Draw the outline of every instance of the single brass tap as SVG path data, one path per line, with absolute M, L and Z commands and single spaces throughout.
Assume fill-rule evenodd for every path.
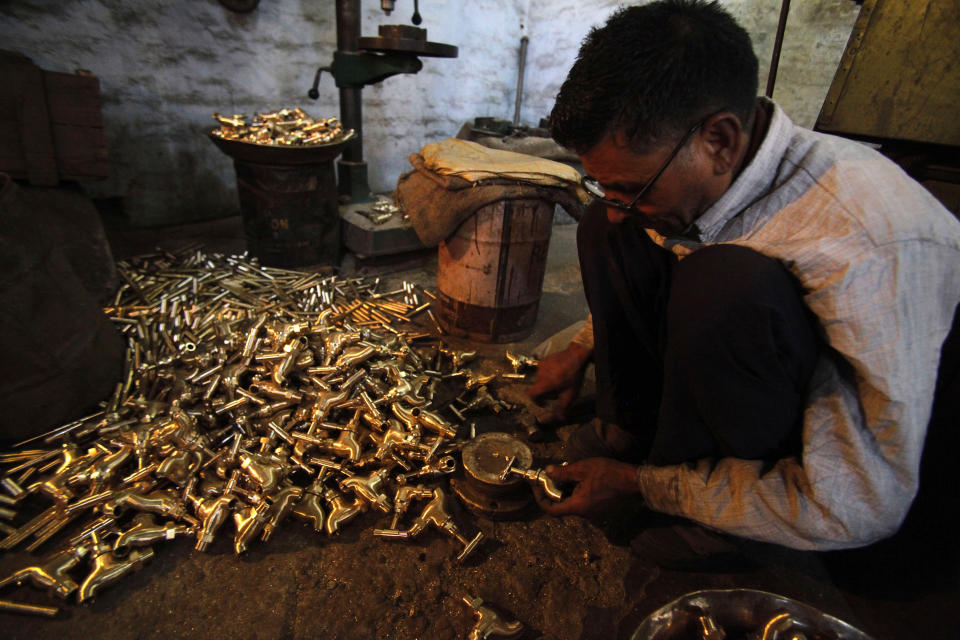
M 339 532 L 342 526 L 359 515 L 363 510 L 362 504 L 360 499 L 356 499 L 351 503 L 346 500 L 344 496 L 331 489 L 327 489 L 323 495 L 330 507 L 330 510 L 326 520 L 325 529 L 328 535 L 333 535 Z
M 296 486 L 290 486 L 281 489 L 269 497 L 269 501 L 273 504 L 270 510 L 270 516 L 263 527 L 263 532 L 261 538 L 264 542 L 268 541 L 274 531 L 279 524 L 293 509 L 295 504 L 301 497 L 303 493 L 303 488 Z
M 247 546 L 257 535 L 261 533 L 264 525 L 270 517 L 272 502 L 265 498 L 255 506 L 245 507 L 234 512 L 233 516 L 236 529 L 234 544 L 235 553 L 239 555 L 247 551 Z
M 404 485 L 412 478 L 427 478 L 450 474 L 454 472 L 456 468 L 456 460 L 451 456 L 443 456 L 432 462 L 424 464 L 419 470 L 397 475 L 396 480 L 398 484 Z
M 227 519 L 236 500 L 233 491 L 237 481 L 239 470 L 234 470 L 228 483 L 224 489 L 222 495 L 204 500 L 197 506 L 196 512 L 202 523 L 202 527 L 197 536 L 197 542 L 195 546 L 197 551 L 204 552 L 213 541 L 217 531 Z
M 94 541 L 90 556 L 94 568 L 86 577 L 80 586 L 77 593 L 78 601 L 82 603 L 95 596 L 96 592 L 103 587 L 117 580 L 133 570 L 138 568 L 153 557 L 154 553 L 151 547 L 143 549 L 135 549 L 124 557 L 117 557 L 113 552 L 112 545 L 98 540 L 96 533 L 92 536 Z
M 258 485 L 263 493 L 272 493 L 286 477 L 290 469 L 286 461 L 272 455 L 268 456 L 241 451 L 238 456 L 240 467 L 253 482 Z
M 192 477 L 203 462 L 203 456 L 199 451 L 183 450 L 178 450 L 168 456 L 160 463 L 155 472 L 158 477 L 169 480 L 178 486 L 184 486 L 188 480 Z
M 504 469 L 498 476 L 501 481 L 505 481 L 511 473 L 519 475 L 531 482 L 539 485 L 550 499 L 556 501 L 560 501 L 563 497 L 562 492 L 556 484 L 543 469 L 531 469 L 523 470 L 512 467 L 516 460 L 516 456 L 510 456 Z
M 389 513 L 392 508 L 390 498 L 380 491 L 389 474 L 389 468 L 384 467 L 366 476 L 355 476 L 339 481 L 342 489 L 351 491 L 357 496 L 385 513 Z
M 390 529 L 374 529 L 375 536 L 404 539 L 417 536 L 431 525 L 456 538 L 465 547 L 457 556 L 457 561 L 462 561 L 467 557 L 477 548 L 484 537 L 482 530 L 471 540 L 463 536 L 447 509 L 447 497 L 445 491 L 440 487 L 435 487 L 433 491 L 433 499 L 429 502 L 410 528 L 405 531 L 401 531 Z
M 535 358 L 520 354 L 512 355 L 509 351 L 505 351 L 505 357 L 510 363 L 515 373 L 520 373 L 522 369 L 531 368 L 539 367 L 539 361 Z
M 78 588 L 77 583 L 66 573 L 77 565 L 90 549 L 89 545 L 75 545 L 47 558 L 42 564 L 22 568 L 0 581 L 0 589 L 10 584 L 20 584 L 24 581 L 28 581 L 38 588 L 53 590 L 60 598 L 66 598 Z
M 324 491 L 323 482 L 328 472 L 322 468 L 317 477 L 310 486 L 304 489 L 303 496 L 293 509 L 293 515 L 306 521 L 312 524 L 315 531 L 319 532 L 323 530 L 325 517 L 325 513 L 322 500 Z
M 416 407 L 408 409 L 398 402 L 392 405 L 393 412 L 404 424 L 408 430 L 417 432 L 423 427 L 445 438 L 452 439 L 456 437 L 456 427 L 436 413 Z
M 524 625 L 518 621 L 508 621 L 502 616 L 491 608 L 485 605 L 482 599 L 467 595 L 462 598 L 465 603 L 473 609 L 478 617 L 468 636 L 468 640 L 486 640 L 492 637 L 515 638 L 524 631 Z
M 158 525 L 152 515 L 148 513 L 141 513 L 134 517 L 132 526 L 121 533 L 114 542 L 113 551 L 119 555 L 125 555 L 130 547 L 147 546 L 155 542 L 174 539 L 177 535 L 192 534 L 195 529 L 186 525 L 169 522 Z
M 433 497 L 433 490 L 422 485 L 405 485 L 398 488 L 395 494 L 394 501 L 394 515 L 391 524 L 390 529 L 395 530 L 400 520 L 414 500 L 421 499 L 428 499 Z

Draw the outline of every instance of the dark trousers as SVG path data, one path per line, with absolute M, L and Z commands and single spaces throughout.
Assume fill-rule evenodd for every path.
M 800 452 L 800 434 L 807 386 L 823 344 L 816 321 L 803 304 L 798 283 L 781 263 L 742 246 L 714 245 L 699 250 L 678 262 L 674 255 L 653 243 L 641 227 L 629 220 L 617 225 L 608 222 L 603 208 L 591 207 L 579 224 L 578 243 L 584 287 L 594 322 L 598 417 L 632 432 L 645 459 L 651 464 L 670 464 L 712 456 L 772 460 Z

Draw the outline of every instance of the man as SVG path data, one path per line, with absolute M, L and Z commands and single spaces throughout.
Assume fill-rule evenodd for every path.
M 588 360 L 597 364 L 597 418 L 570 437 L 577 463 L 547 469 L 557 481 L 575 483 L 569 498 L 543 508 L 553 514 L 585 513 L 628 495 L 639 494 L 648 508 L 735 536 L 802 549 L 840 549 L 866 545 L 896 532 L 917 492 L 920 460 L 937 382 L 938 362 L 960 298 L 960 224 L 931 195 L 880 154 L 863 145 L 799 128 L 773 102 L 757 98 L 757 62 L 747 33 L 714 2 L 667 0 L 621 10 L 588 36 L 558 96 L 550 119 L 553 138 L 579 155 L 586 174 L 583 184 L 596 200 L 579 224 L 578 243 L 584 285 L 592 316 L 591 328 L 562 352 L 543 360 L 531 396 L 558 391 L 569 403 Z M 722 548 L 703 542 L 689 530 L 681 535 L 695 552 Z

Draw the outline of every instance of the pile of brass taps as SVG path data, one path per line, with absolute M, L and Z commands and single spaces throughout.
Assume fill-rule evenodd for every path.
M 263 145 L 286 146 L 301 146 L 331 143 L 345 137 L 345 133 L 339 120 L 335 117 L 320 119 L 314 119 L 299 108 L 295 108 L 255 114 L 253 120 L 248 122 L 245 114 L 235 114 L 229 117 L 214 112 L 213 117 L 221 126 L 212 132 L 216 136 L 230 140 L 234 140 Z
M 390 526 L 373 533 L 390 538 L 411 538 L 433 527 L 460 541 L 459 560 L 476 550 L 483 534 L 467 535 L 450 513 L 442 480 L 457 468 L 456 451 L 469 430 L 463 422 L 465 412 L 490 406 L 488 387 L 500 374 L 477 376 L 464 367 L 475 354 L 451 350 L 439 339 L 437 327 L 416 325 L 433 294 L 408 282 L 395 291 L 380 291 L 380 282 L 265 267 L 245 256 L 206 255 L 195 247 L 178 253 L 157 252 L 118 264 L 123 283 L 106 312 L 128 340 L 123 377 L 100 411 L 20 444 L 14 452 L 0 456 L 0 507 L 9 521 L 23 521 L 18 528 L 4 524 L 0 550 L 24 545 L 32 552 L 54 538 L 65 542 L 51 557 L 0 580 L 0 588 L 25 582 L 83 602 L 152 557 L 154 543 L 192 535 L 197 551 L 206 551 L 218 536 L 232 536 L 236 554 L 269 537 L 289 517 L 301 519 L 318 532 L 334 536 L 363 511 L 374 510 L 391 517 Z M 441 382 L 464 388 L 456 405 L 441 399 Z M 417 502 L 420 514 L 403 525 L 407 512 Z

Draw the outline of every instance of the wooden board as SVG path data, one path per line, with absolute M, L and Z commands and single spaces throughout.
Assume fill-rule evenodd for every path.
M 0 57 L 0 84 L 5 90 L 0 93 L 0 170 L 18 179 L 28 179 L 33 185 L 54 186 L 61 180 L 75 180 L 107 177 L 110 172 L 103 126 L 99 82 L 95 76 L 68 74 L 41 70 L 24 57 L 7 54 Z

